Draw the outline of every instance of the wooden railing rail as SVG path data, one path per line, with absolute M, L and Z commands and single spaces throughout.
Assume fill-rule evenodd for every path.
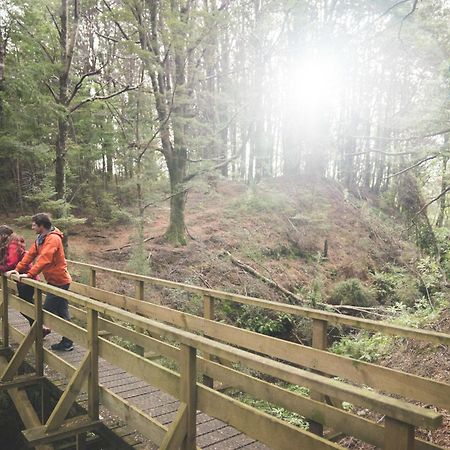
M 347 315 L 334 313 L 311 308 L 288 304 L 235 294 L 157 278 L 153 277 L 140 275 L 75 261 L 69 260 L 69 265 L 99 272 L 104 272 L 109 273 L 121 278 L 130 280 L 139 281 L 161 287 L 184 290 L 183 291 L 208 297 L 210 302 L 216 299 L 230 301 L 250 305 L 312 319 L 321 320 L 327 322 L 327 325 L 341 325 L 359 329 L 363 329 L 390 335 L 420 340 L 440 345 L 450 345 L 450 335 L 430 330 L 425 330 L 393 324 L 388 322 L 359 318 Z
M 197 408 L 234 426 L 251 436 L 274 448 L 285 449 L 297 449 L 299 444 L 306 448 L 323 449 L 340 449 L 338 445 L 245 405 L 238 401 L 196 383 L 193 359 L 197 349 L 201 347 L 196 340 L 201 337 L 184 332 L 179 339 L 181 347 L 180 360 L 181 376 L 136 354 L 128 351 L 98 336 L 98 355 L 118 366 L 124 368 L 130 373 L 176 397 L 182 402 L 177 423 L 168 429 L 160 448 L 176 448 L 181 441 L 186 449 L 191 450 L 195 448 L 195 413 Z M 27 430 L 24 434 L 31 444 L 39 444 L 56 438 L 56 433 L 67 435 L 69 426 L 71 431 L 75 430 L 75 425 L 65 422 L 63 428 L 59 422 L 63 418 L 66 406 L 76 397 L 86 380 L 87 368 L 91 350 L 89 349 L 80 366 L 69 381 L 69 386 L 61 398 L 57 406 L 57 412 L 53 414 L 46 425 L 50 425 L 48 430 L 44 426 L 37 429 Z M 133 318 L 135 326 L 147 329 L 152 321 L 73 293 L 62 290 L 36 281 L 27 280 L 23 282 L 39 288 L 45 293 L 51 292 L 66 298 L 73 304 L 85 307 L 88 319 L 92 312 L 112 315 L 131 324 Z M 92 341 L 92 333 L 45 311 L 43 313 L 44 323 L 84 346 L 88 346 Z M 35 315 L 33 306 L 13 294 L 8 295 L 11 307 L 32 317 Z M 208 339 L 207 347 L 212 351 L 215 343 Z M 179 330 L 171 330 L 176 336 Z M 81 430 L 78 422 L 76 432 Z M 88 329 L 94 328 L 88 322 Z
M 265 415 L 261 418 L 258 411 L 193 381 L 196 363 L 203 374 L 220 378 L 231 377 L 238 383 L 256 393 L 265 393 L 273 398 L 281 397 L 284 404 L 294 404 L 294 397 L 282 393 L 289 391 L 271 385 L 274 389 L 267 391 L 264 383 L 230 368 L 224 367 L 204 358 L 194 357 L 197 350 L 205 355 L 236 362 L 252 369 L 291 383 L 308 387 L 320 393 L 339 398 L 370 409 L 386 416 L 384 432 L 382 427 L 376 424 L 358 432 L 358 419 L 347 421 L 347 425 L 342 425 L 342 414 L 353 415 L 313 400 L 302 398 L 302 404 L 309 413 L 310 419 L 331 426 L 313 407 L 317 407 L 335 425 L 339 423 L 348 431 L 353 427 L 359 435 L 369 435 L 370 440 L 379 443 L 384 434 L 384 448 L 411 449 L 410 445 L 392 447 L 388 438 L 394 432 L 403 437 L 405 442 L 415 442 L 416 448 L 439 448 L 430 444 L 414 439 L 414 427 L 423 426 L 432 429 L 438 426 L 443 418 L 435 412 L 395 399 L 316 374 L 203 337 L 124 310 L 119 307 L 95 300 L 34 281 L 28 280 L 24 282 L 44 292 L 54 293 L 68 299 L 71 304 L 87 310 L 77 309 L 88 321 L 87 331 L 48 313 L 43 313 L 44 323 L 77 342 L 95 348 L 98 341 L 97 361 L 100 356 L 136 375 L 180 399 L 182 403 L 175 425 L 166 433 L 162 448 L 171 448 L 182 440 L 190 449 L 195 447 L 192 413 L 197 407 L 206 413 L 222 419 L 239 429 L 243 427 L 242 421 L 246 419 L 245 432 L 275 448 L 297 448 L 300 441 L 304 442 L 305 448 L 341 448 L 330 442 Z M 181 376 L 112 343 L 98 335 L 98 327 L 104 330 L 107 326 L 111 333 L 122 332 L 137 338 L 139 344 L 176 357 L 180 364 Z M 8 295 L 10 306 L 32 317 L 37 317 L 33 306 L 13 295 Z M 91 325 L 98 312 L 151 333 L 152 337 L 129 330 L 104 318 L 95 318 L 97 330 Z M 167 338 L 180 342 L 181 350 L 162 342 L 160 338 Z M 252 425 L 263 420 L 268 425 L 263 430 L 255 431 Z M 274 442 L 273 434 L 277 430 L 284 433 L 281 441 Z M 139 305 L 145 305 L 143 301 L 121 297 L 130 306 L 131 299 Z M 3 282 L 3 293 L 8 290 L 7 283 Z M 198 405 L 191 405 L 195 399 Z
M 76 283 L 73 283 L 72 288 L 74 292 L 140 315 L 170 324 L 188 331 L 197 332 L 214 339 L 254 351 L 281 360 L 354 382 L 376 388 L 382 391 L 433 404 L 450 410 L 450 385 L 425 378 L 335 354 L 325 351 L 326 338 L 323 327 L 318 329 L 322 332 L 322 342 L 316 342 L 315 334 L 313 336 L 315 343 L 320 347 L 316 349 L 299 344 L 275 338 L 189 314 L 151 303 L 138 301 L 133 298 Z M 313 333 L 317 332 L 317 328 L 313 328 Z

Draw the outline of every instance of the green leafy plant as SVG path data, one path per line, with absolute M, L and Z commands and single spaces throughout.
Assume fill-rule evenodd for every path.
M 261 309 L 245 305 L 242 309 L 241 313 L 236 320 L 236 324 L 239 326 L 259 333 L 276 337 L 284 337 L 289 336 L 293 326 L 293 322 L 291 316 L 286 314 L 277 314 L 273 316 L 267 314 Z
M 330 296 L 330 303 L 334 304 L 362 306 L 363 307 L 372 305 L 374 302 L 373 292 L 369 288 L 365 287 L 359 279 L 353 278 L 352 279 L 346 280 L 339 283 L 335 286 Z

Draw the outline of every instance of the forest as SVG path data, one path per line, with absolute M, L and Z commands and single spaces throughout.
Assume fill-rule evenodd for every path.
M 64 249 L 69 259 L 148 276 L 367 319 L 450 334 L 450 3 L 441 0 L 0 0 L 0 222 L 12 227 L 31 245 L 35 237 L 29 229 L 32 215 L 45 211 L 64 234 Z M 449 383 L 450 361 L 448 346 L 416 346 L 407 340 L 336 326 L 327 335 L 333 353 Z M 312 330 L 305 320 L 250 305 L 225 303 L 214 312 L 221 322 L 299 344 L 312 343 Z M 234 391 L 233 397 L 298 427 L 309 428 L 304 417 Z M 201 301 L 161 290 L 152 294 L 155 301 L 188 314 L 201 314 Z M 435 445 L 450 446 L 450 416 L 444 412 L 444 428 L 430 434 Z M 134 286 L 109 277 L 100 287 L 127 295 Z M 371 449 L 350 437 L 339 442 L 347 448 Z M 71 271 L 77 282 L 88 279 L 87 271 Z M 423 364 L 414 364 L 414 358 L 423 358 Z M 129 341 L 124 347 L 137 351 Z

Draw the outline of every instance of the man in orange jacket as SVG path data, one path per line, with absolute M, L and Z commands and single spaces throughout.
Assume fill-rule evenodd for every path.
M 37 239 L 27 253 L 16 267 L 14 271 L 8 272 L 7 275 L 15 272 L 20 274 L 20 278 L 34 278 L 42 272 L 48 284 L 65 290 L 69 289 L 72 280 L 68 271 L 62 242 L 63 236 L 60 230 L 52 226 L 50 215 L 44 213 L 40 213 L 32 216 L 32 228 L 38 235 Z M 66 320 L 71 321 L 67 300 L 54 294 L 48 293 L 42 308 Z M 73 350 L 73 341 L 63 336 L 60 342 L 51 346 L 52 350 L 69 351 Z M 34 265 L 30 266 L 34 261 Z

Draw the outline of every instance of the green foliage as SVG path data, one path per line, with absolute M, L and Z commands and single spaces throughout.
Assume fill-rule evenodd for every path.
M 132 216 L 123 208 L 118 205 L 113 194 L 100 188 L 85 192 L 81 202 L 79 202 L 79 207 L 88 218 L 88 222 L 99 225 L 105 224 L 112 225 L 123 225 L 132 223 Z
M 345 336 L 331 346 L 331 351 L 338 354 L 347 356 L 368 362 L 375 362 L 388 354 L 390 350 L 391 338 L 382 334 L 371 334 L 365 331 L 361 331 L 355 334 Z
M 385 305 L 392 305 L 399 302 L 409 305 L 413 305 L 416 300 L 422 295 L 417 286 L 417 279 L 414 277 L 403 268 L 393 266 L 389 266 L 384 272 L 376 272 L 373 276 L 372 290 L 374 291 L 376 300 L 379 303 Z
M 131 256 L 126 266 L 126 270 L 135 273 L 142 275 L 150 275 L 150 254 L 146 251 L 143 232 L 143 225 L 138 218 L 136 228 L 136 233 L 132 247 L 132 251 Z
M 396 338 L 378 333 L 374 334 L 366 331 L 360 331 L 357 333 L 348 335 L 343 337 L 332 345 L 331 351 L 335 353 L 370 362 L 376 362 L 389 354 Z M 433 306 L 427 299 L 423 297 L 419 299 L 411 306 L 407 306 L 405 303 L 399 302 L 388 308 L 387 315 L 391 318 L 390 322 L 399 325 L 417 328 L 423 328 L 439 318 L 443 309 L 448 307 L 448 300 L 444 294 L 435 294 L 435 302 Z
M 244 403 L 249 405 L 257 409 L 287 422 L 295 426 L 297 426 L 306 430 L 308 429 L 309 425 L 303 416 L 285 409 L 279 406 L 275 405 L 263 400 L 259 400 L 252 397 L 244 393 L 236 391 L 232 391 L 230 394 Z
M 261 309 L 246 305 L 244 305 L 236 321 L 236 325 L 259 333 L 276 337 L 288 337 L 293 327 L 293 321 L 291 316 L 287 314 L 282 314 L 270 315 Z
M 420 286 L 422 293 L 428 297 L 430 297 L 434 292 L 439 291 L 443 276 L 440 264 L 438 262 L 436 259 L 430 256 L 427 256 L 418 261 L 417 265 L 417 269 L 420 279 L 421 284 Z
M 448 308 L 449 304 L 448 299 L 445 293 L 435 293 L 433 299 L 433 303 L 430 302 L 428 298 L 424 297 L 419 298 L 413 305 L 409 307 L 403 303 L 397 303 L 389 309 L 389 316 L 392 317 L 392 322 L 401 325 L 410 327 L 421 328 L 425 327 L 430 323 L 438 319 L 443 309 Z
M 365 287 L 359 279 L 354 278 L 346 280 L 339 283 L 335 286 L 330 296 L 330 303 L 334 304 L 343 305 L 363 306 L 362 307 L 373 305 L 374 300 L 373 293 L 369 288 Z
M 293 211 L 289 204 L 289 200 L 283 193 L 272 190 L 258 188 L 257 186 L 253 186 L 247 193 L 234 203 L 233 207 L 248 213 L 253 213 L 257 212 L 261 213 L 266 212 L 271 213 L 284 212 L 288 214 Z

